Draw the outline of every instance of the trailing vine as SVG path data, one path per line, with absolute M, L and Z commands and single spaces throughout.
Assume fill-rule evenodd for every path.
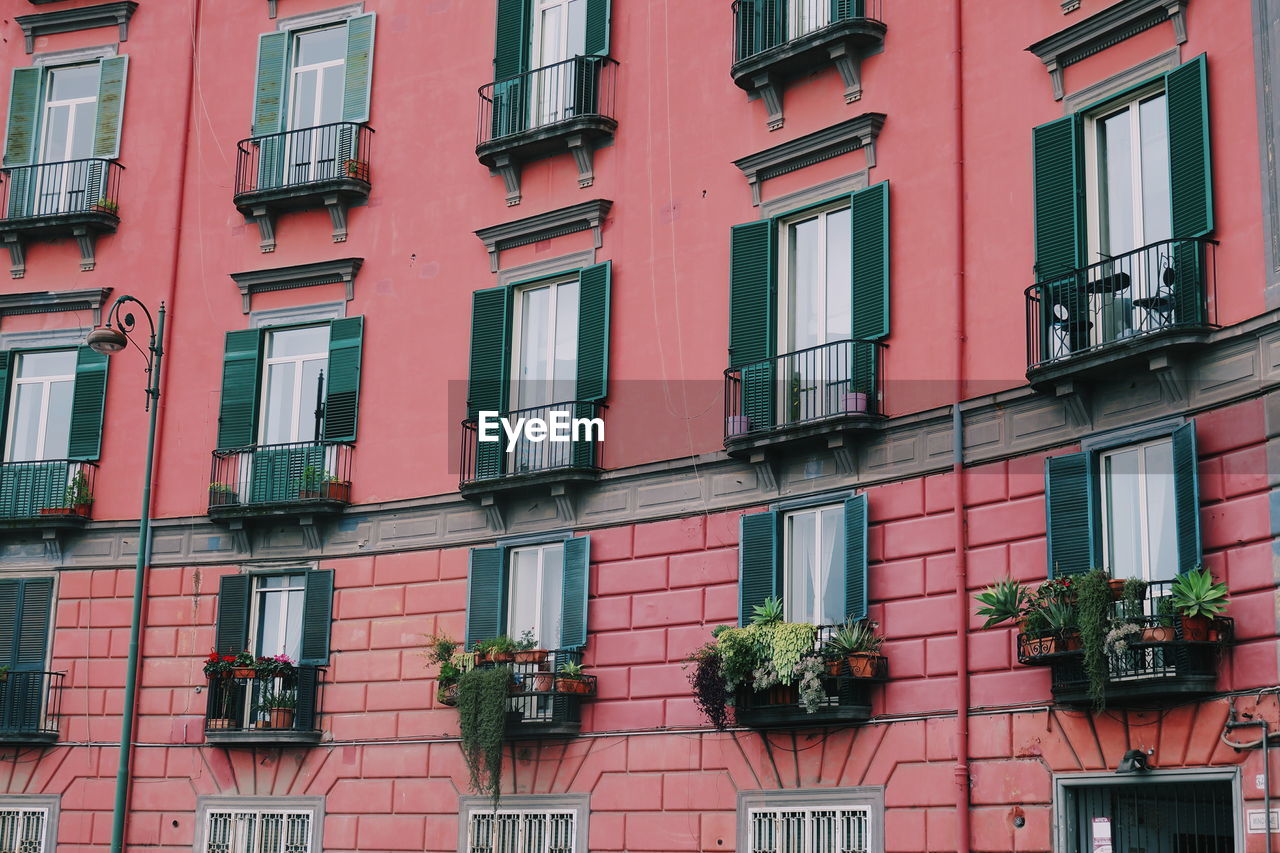
M 490 796 L 496 806 L 500 797 L 503 753 L 502 748 L 511 676 L 510 671 L 503 667 L 473 669 L 461 674 L 458 684 L 458 706 L 462 752 L 470 777 L 471 788 L 477 793 Z
M 1105 691 L 1109 676 L 1109 670 L 1106 638 L 1109 631 L 1113 606 L 1113 601 L 1106 573 L 1097 568 L 1087 573 L 1076 583 L 1077 607 L 1077 618 L 1083 649 L 1083 667 L 1088 680 L 1088 692 L 1096 711 L 1105 708 Z
M 695 703 L 700 712 L 704 714 L 715 729 L 723 732 L 729 725 L 728 707 L 733 697 L 726 685 L 722 667 L 722 659 L 713 642 L 702 647 L 688 659 L 692 669 L 688 676 Z

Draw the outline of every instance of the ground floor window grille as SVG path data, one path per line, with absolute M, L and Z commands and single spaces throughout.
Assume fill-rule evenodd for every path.
M 45 849 L 45 835 L 48 813 L 46 809 L 2 809 L 0 813 L 0 853 L 42 853 Z
M 468 853 L 576 853 L 576 816 L 575 812 L 489 811 L 475 811 L 470 814 Z
M 870 810 L 866 808 L 813 808 L 798 809 L 754 810 L 750 812 L 750 833 L 749 850 L 753 853 L 868 853 Z
M 311 840 L 311 812 L 247 811 L 210 811 L 208 818 L 207 840 L 204 853 L 312 853 Z

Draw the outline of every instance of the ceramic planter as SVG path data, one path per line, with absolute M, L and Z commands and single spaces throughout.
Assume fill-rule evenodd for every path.
M 458 699 L 458 684 L 450 684 L 438 688 L 437 693 L 437 700 L 439 704 L 451 707 L 456 706 Z
M 215 730 L 230 729 L 234 727 L 232 719 L 226 718 L 208 718 L 206 725 L 206 729 L 211 730 Z
M 271 708 L 268 713 L 269 727 L 275 729 L 289 729 L 293 728 L 295 713 L 295 709 L 291 708 Z
M 870 678 L 874 677 L 877 663 L 881 655 L 872 653 L 853 653 L 846 658 L 851 676 L 857 678 Z
M 510 663 L 514 661 L 515 656 L 515 652 L 486 652 L 485 657 L 486 661 L 493 663 Z
M 845 393 L 842 397 L 842 407 L 844 412 L 850 414 L 860 414 L 868 412 L 868 394 L 860 392 Z
M 1203 616 L 1188 616 L 1180 615 L 1183 639 L 1192 642 L 1208 642 L 1211 625 L 1211 617 Z
M 528 649 L 514 652 L 514 662 L 518 664 L 541 664 L 545 662 L 549 653 L 547 650 L 539 649 Z
M 252 667 L 234 667 L 231 671 L 232 678 L 243 679 L 254 679 L 256 676 L 256 668 Z
M 557 677 L 555 680 L 556 691 L 561 694 L 580 695 L 589 695 L 591 692 L 591 684 L 585 680 L 562 677 Z
M 551 693 L 555 685 L 555 675 L 549 673 L 539 673 L 533 676 L 533 692 L 544 693 Z
M 1143 628 L 1141 636 L 1143 642 L 1170 642 L 1174 640 L 1174 630 L 1172 625 L 1160 625 L 1158 626 L 1150 626 Z
M 321 492 L 324 499 L 345 503 L 351 503 L 351 485 L 350 481 L 330 481 L 322 484 Z
M 1058 653 L 1060 649 L 1059 637 L 1053 634 L 1041 636 L 1023 634 L 1020 639 L 1020 647 L 1019 652 L 1022 657 L 1035 658 Z
M 1113 601 L 1120 601 L 1123 596 L 1123 591 L 1126 579 L 1122 578 L 1109 578 L 1108 583 Z
M 799 700 L 798 689 L 794 684 L 785 684 L 783 685 L 775 685 L 764 692 L 766 704 L 773 705 L 790 705 L 797 704 Z
M 733 436 L 745 434 L 750 430 L 750 423 L 748 417 L 740 415 L 726 418 L 726 435 Z

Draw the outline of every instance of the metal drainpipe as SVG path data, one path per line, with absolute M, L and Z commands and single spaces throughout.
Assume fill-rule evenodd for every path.
M 198 37 L 203 0 L 192 0 L 192 18 L 190 38 L 191 50 L 187 71 L 186 94 L 177 172 L 177 193 L 171 241 L 172 250 L 166 297 L 163 301 L 171 314 L 177 301 L 176 294 L 180 265 L 180 239 L 183 233 L 183 224 L 193 108 Z M 125 846 L 131 788 L 131 761 L 126 760 L 118 767 L 110 853 L 122 853 Z M 161 441 L 167 408 L 157 399 L 155 403 L 159 423 L 155 429 L 153 457 L 150 464 L 157 470 L 163 470 L 159 464 L 163 445 Z M 126 675 L 127 680 L 135 679 L 144 656 L 142 640 L 144 615 L 139 617 L 132 630 L 140 637 L 134 657 L 134 671 Z M 141 571 L 145 574 L 150 562 L 151 532 L 149 528 L 145 533 L 147 541 L 138 543 L 138 547 L 145 555 Z M 170 362 L 157 365 L 156 387 L 160 387 Z M 134 700 L 121 710 L 136 723 L 137 709 Z M 134 750 L 133 744 L 121 743 L 121 752 Z M 149 504 L 154 496 L 148 496 Z M 145 615 L 145 606 L 140 610 Z
M 1265 853 L 1273 853 L 1273 833 L 1270 826 L 1271 796 L 1269 745 L 1270 734 L 1267 720 L 1259 718 L 1240 722 L 1236 718 L 1235 700 L 1233 696 L 1231 702 L 1229 719 L 1221 736 L 1222 743 L 1238 750 L 1253 748 L 1261 745 L 1263 759 L 1264 809 L 1264 824 L 1266 828 Z M 1227 735 L 1230 731 L 1241 728 L 1253 728 L 1260 727 L 1264 733 L 1260 740 L 1247 744 L 1238 744 L 1227 739 Z
M 952 59 L 956 190 L 954 218 L 956 223 L 955 346 L 955 383 L 952 422 L 953 435 L 954 527 L 956 574 L 957 704 L 954 781 L 956 788 L 956 852 L 967 853 L 970 849 L 970 810 L 969 723 L 970 695 L 968 645 L 967 523 L 965 508 L 963 423 L 960 403 L 965 394 L 966 310 L 965 200 L 964 93 L 962 72 L 963 0 L 954 0 L 954 42 Z

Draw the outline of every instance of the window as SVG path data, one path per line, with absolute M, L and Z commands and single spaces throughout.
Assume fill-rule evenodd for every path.
M 1137 577 L 1151 582 L 1171 580 L 1176 574 L 1196 567 L 1201 557 L 1195 428 L 1193 421 L 1156 438 L 1109 444 L 1046 459 L 1046 504 L 1048 535 L 1048 563 L 1050 576 L 1081 573 L 1101 565 L 1114 577 Z
M 516 638 L 530 629 L 543 649 L 576 649 L 586 644 L 587 573 L 589 562 L 589 537 L 583 536 L 550 543 L 472 549 L 470 559 L 466 646 L 503 634 Z
M 842 502 L 744 515 L 740 521 L 740 624 L 749 624 L 754 607 L 773 597 L 782 598 L 787 620 L 827 626 L 866 617 L 867 533 L 867 496 L 853 495 Z
M 346 25 L 299 32 L 294 35 L 290 91 L 289 129 L 295 131 L 322 127 L 342 120 L 347 39 Z M 286 161 L 289 165 L 285 183 L 296 184 L 335 177 L 338 133 L 323 131 L 291 134 L 287 139 Z
M 16 366 L 11 384 L 10 420 L 7 429 L 8 440 L 4 460 L 16 462 L 67 458 L 68 454 L 77 357 L 76 349 L 19 353 L 15 355 Z
M 8 668 L 8 676 L 0 685 L 0 734 L 27 734 L 56 729 L 56 723 L 46 719 L 45 712 L 50 625 L 53 605 L 53 579 L 48 577 L 0 579 L 0 625 L 5 629 L 0 636 L 0 664 Z
M 292 660 L 310 666 L 324 665 L 328 661 L 333 579 L 333 570 L 307 570 L 291 572 L 254 575 L 235 574 L 222 577 L 220 585 L 216 637 L 217 650 L 221 654 L 233 654 L 248 649 L 259 655 L 270 656 L 285 654 Z
M 53 68 L 48 72 L 45 100 L 41 124 L 40 163 L 54 164 L 40 173 L 36 188 L 37 196 L 36 211 L 39 215 L 83 208 L 84 170 L 71 168 L 68 162 L 92 157 L 94 128 L 97 110 L 99 79 L 98 63 L 87 65 Z
M 328 366 L 329 350 L 329 324 L 267 331 L 263 372 L 262 422 L 260 428 L 260 444 L 276 444 L 320 439 L 324 392 L 324 375 Z
M 868 787 L 844 788 L 773 791 L 746 791 L 738 793 L 737 836 L 743 849 L 756 853 L 883 853 L 883 789 Z
M 1086 169 L 1094 178 L 1086 183 L 1089 194 L 1092 258 L 1116 256 L 1155 242 L 1170 239 L 1171 233 L 1168 118 L 1165 92 L 1161 90 L 1130 99 L 1086 118 Z
M 4 853 L 51 853 L 55 850 L 54 836 L 57 827 L 58 809 L 58 798 L 45 796 L 0 797 L 0 850 Z
M 535 85 L 531 88 L 533 124 L 537 127 L 573 116 L 576 103 L 574 96 L 576 74 L 569 67 L 557 65 L 586 53 L 586 8 L 589 0 L 533 0 L 534 5 L 531 52 L 533 68 L 556 67 L 539 75 Z
M 200 797 L 196 837 L 193 849 L 205 853 L 319 853 L 322 849 L 323 799 L 318 797 Z
M 797 38 L 827 25 L 831 22 L 831 9 L 832 3 L 828 0 L 787 0 L 788 6 L 788 39 Z
M 295 662 L 301 658 L 302 627 L 306 574 L 294 574 L 263 576 L 255 578 L 254 613 L 250 622 L 255 628 L 255 638 L 252 644 L 257 655 L 270 657 L 283 654 Z
M 461 797 L 459 805 L 460 820 L 458 849 L 463 853 L 587 853 L 587 826 L 589 814 L 589 795 L 519 795 L 505 796 L 496 811 L 487 799 L 478 797 Z

